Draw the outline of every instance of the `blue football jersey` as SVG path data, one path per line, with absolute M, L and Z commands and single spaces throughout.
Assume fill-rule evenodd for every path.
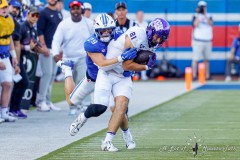
M 102 53 L 105 57 L 107 53 L 107 47 L 109 43 L 105 43 L 101 41 L 97 38 L 95 34 L 94 34 L 85 41 L 84 46 L 85 51 L 91 53 Z M 91 58 L 87 55 L 86 57 L 87 71 L 88 75 L 94 80 L 96 80 L 98 71 L 98 68 L 94 63 Z M 113 40 L 117 40 L 118 37 L 123 34 L 123 31 L 119 30 L 120 29 L 115 29 L 113 32 Z

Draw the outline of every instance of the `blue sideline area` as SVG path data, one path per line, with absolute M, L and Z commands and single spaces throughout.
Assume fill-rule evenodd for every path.
M 196 90 L 240 90 L 240 84 L 206 84 L 208 85 L 204 85 L 202 86 L 197 88 Z

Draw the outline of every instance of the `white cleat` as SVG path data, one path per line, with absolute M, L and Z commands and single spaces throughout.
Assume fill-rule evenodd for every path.
M 5 121 L 5 120 L 0 117 L 0 123 L 6 122 Z
M 47 104 L 50 109 L 54 111 L 60 111 L 62 109 L 56 106 L 51 102 L 48 104 Z
M 79 115 L 71 124 L 69 130 L 69 132 L 71 136 L 75 136 L 78 132 L 81 127 L 86 123 L 87 119 L 86 120 L 82 120 L 81 115 L 85 113 L 82 113 L 80 114 Z
M 101 146 L 101 149 L 104 151 L 115 152 L 119 150 L 115 147 L 114 146 L 111 141 L 105 141 L 107 142 L 103 142 Z
M 126 137 L 123 133 L 123 137 L 126 143 L 126 148 L 129 149 L 134 149 L 136 146 L 136 144 L 133 139 L 131 135 L 127 136 Z
M 18 119 L 17 118 L 9 115 L 10 114 L 4 114 L 6 115 L 2 115 L 2 120 L 3 118 L 5 122 L 14 122 Z
M 49 112 L 50 110 L 49 106 L 46 104 L 47 103 L 43 101 L 41 102 L 37 105 L 37 110 L 41 112 Z

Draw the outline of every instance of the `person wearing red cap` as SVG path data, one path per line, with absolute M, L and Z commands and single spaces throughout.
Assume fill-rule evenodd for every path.
M 59 25 L 54 35 L 54 36 L 52 44 L 52 49 L 54 57 L 56 62 L 60 60 L 61 60 L 60 56 L 60 52 L 61 48 L 63 52 L 62 59 L 63 60 L 70 60 L 74 61 L 73 79 L 76 84 L 80 82 L 80 80 L 84 78 L 86 69 L 87 68 L 85 60 L 86 58 L 86 53 L 84 49 L 84 42 L 94 33 L 93 22 L 93 21 L 81 15 L 81 11 L 82 11 L 80 2 L 76 0 L 72 1 L 71 1 L 69 5 L 71 17 L 68 18 L 62 21 Z M 86 97 L 88 98 L 85 98 L 81 105 L 85 106 L 89 105 L 91 100 L 90 96 Z M 71 107 L 70 110 L 70 114 L 75 114 L 76 109 L 74 108 L 76 107 Z

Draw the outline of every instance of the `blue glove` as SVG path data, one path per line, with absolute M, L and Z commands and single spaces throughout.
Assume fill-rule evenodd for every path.
M 123 53 L 119 56 L 118 57 L 118 62 L 122 62 L 127 60 L 134 59 L 137 55 L 137 49 L 135 48 L 129 49 L 131 48 L 126 48 L 128 49 L 125 49 Z
M 124 77 L 129 77 L 133 75 L 135 73 L 132 71 L 124 71 L 123 74 Z
M 152 55 L 154 56 L 150 55 L 149 56 L 149 60 L 147 64 L 149 70 L 150 69 L 154 66 L 154 65 L 156 61 L 156 54 Z

